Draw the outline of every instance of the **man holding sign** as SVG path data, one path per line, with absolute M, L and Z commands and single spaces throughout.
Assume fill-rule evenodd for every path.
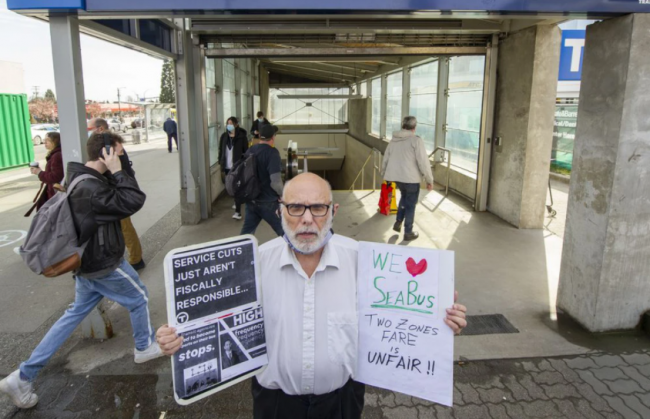
M 331 189 L 328 183 L 314 174 L 306 173 L 298 176 L 285 185 L 282 201 L 282 222 L 285 235 L 260 246 L 260 261 L 262 269 L 263 305 L 269 364 L 252 382 L 255 419 L 297 419 L 311 417 L 336 418 L 360 418 L 364 401 L 365 386 L 352 380 L 356 373 L 358 348 L 357 277 L 358 243 L 351 239 L 331 233 L 331 225 L 339 205 L 333 203 Z M 163 326 L 157 331 L 157 339 L 165 354 L 171 355 L 180 349 L 182 340 L 171 327 Z M 454 304 L 443 320 L 456 335 L 466 326 L 464 305 Z

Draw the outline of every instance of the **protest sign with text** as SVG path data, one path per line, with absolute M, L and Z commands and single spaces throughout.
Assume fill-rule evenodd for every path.
M 360 242 L 358 267 L 359 333 L 357 381 L 418 397 L 449 406 L 453 404 L 453 332 L 444 322 L 447 308 L 453 306 L 454 284 L 454 256 L 452 252 L 364 242 Z
M 168 323 L 184 338 L 182 347 L 172 358 L 173 381 L 176 401 L 181 405 L 189 404 L 222 390 L 253 375 L 268 363 L 262 306 L 259 269 L 256 265 L 258 250 L 257 241 L 254 236 L 246 235 L 172 250 L 166 255 L 164 264 L 167 299 Z

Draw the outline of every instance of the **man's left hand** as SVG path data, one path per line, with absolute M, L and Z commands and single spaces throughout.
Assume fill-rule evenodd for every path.
M 459 292 L 455 291 L 454 296 L 454 300 L 455 304 L 450 308 L 446 309 L 447 315 L 444 320 L 447 325 L 453 330 L 455 335 L 459 335 L 463 328 L 467 327 L 466 314 L 467 310 L 465 306 L 461 304 L 457 304 L 458 297 L 458 293 Z

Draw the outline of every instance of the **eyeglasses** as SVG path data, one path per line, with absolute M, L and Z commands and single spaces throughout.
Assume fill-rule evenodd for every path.
M 295 204 L 289 204 L 281 203 L 286 207 L 287 211 L 290 216 L 299 217 L 304 215 L 307 209 L 309 209 L 313 217 L 322 217 L 326 216 L 330 208 L 331 204 L 315 204 L 311 205 Z

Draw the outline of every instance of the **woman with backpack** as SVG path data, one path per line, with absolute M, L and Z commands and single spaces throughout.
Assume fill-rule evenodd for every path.
M 35 207 L 37 212 L 47 201 L 55 195 L 56 191 L 54 185 L 62 182 L 64 175 L 63 164 L 60 143 L 60 133 L 56 132 L 48 132 L 45 138 L 45 147 L 49 151 L 46 157 L 46 165 L 45 170 L 41 170 L 38 166 L 30 168 L 31 173 L 38 176 L 39 180 L 42 182 L 39 191 L 34 199 L 34 205 L 25 216 L 29 216 Z
M 239 161 L 248 149 L 248 142 L 247 131 L 239 127 L 238 119 L 233 116 L 227 120 L 226 131 L 222 135 L 220 139 L 218 160 L 224 174 L 227 175 L 237 161 Z M 241 220 L 241 202 L 235 198 L 235 204 L 232 206 L 235 212 L 231 218 Z

